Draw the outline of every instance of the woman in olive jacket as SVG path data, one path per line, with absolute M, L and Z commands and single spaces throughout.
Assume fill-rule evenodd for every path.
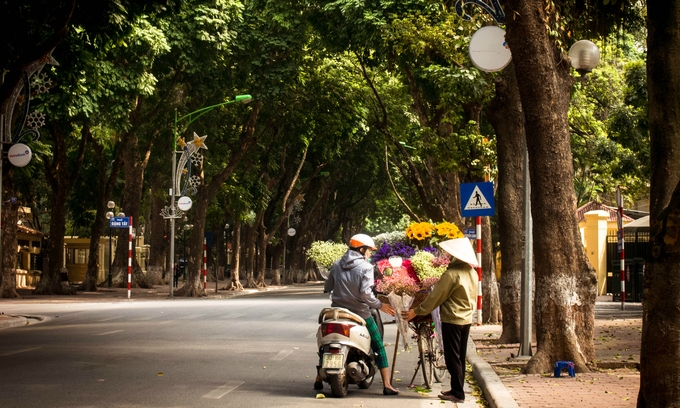
M 421 316 L 430 314 L 435 308 L 440 307 L 440 313 L 442 325 L 441 333 L 444 345 L 444 355 L 447 368 L 451 376 L 451 390 L 441 392 L 439 399 L 457 402 L 463 402 L 465 398 L 464 388 L 465 367 L 467 343 L 474 309 L 476 303 L 478 287 L 478 273 L 472 268 L 477 266 L 477 260 L 469 240 L 466 237 L 440 242 L 440 247 L 454 258 L 449 265 L 448 269 L 441 277 L 425 300 L 418 307 L 402 312 L 403 319 L 411 320 L 417 315 Z

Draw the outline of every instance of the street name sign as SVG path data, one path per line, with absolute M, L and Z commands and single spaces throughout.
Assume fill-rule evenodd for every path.
M 466 238 L 472 239 L 476 239 L 476 229 L 474 228 L 465 228 L 463 232 Z
M 129 219 L 129 217 L 112 217 L 110 220 L 110 228 L 129 228 L 130 224 Z

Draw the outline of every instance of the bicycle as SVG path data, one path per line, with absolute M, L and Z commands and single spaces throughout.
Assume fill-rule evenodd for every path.
M 434 324 L 430 316 L 418 316 L 409 323 L 410 327 L 414 330 L 418 348 L 419 357 L 410 384 L 412 384 L 419 370 L 421 369 L 425 385 L 429 390 L 434 382 L 442 382 L 447 372 L 443 350 L 440 345 L 436 335 Z

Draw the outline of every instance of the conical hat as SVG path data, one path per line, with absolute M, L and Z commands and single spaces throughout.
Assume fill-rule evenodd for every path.
M 467 263 L 475 269 L 478 265 L 477 258 L 469 239 L 467 238 L 457 238 L 438 243 L 440 247 L 455 258 Z

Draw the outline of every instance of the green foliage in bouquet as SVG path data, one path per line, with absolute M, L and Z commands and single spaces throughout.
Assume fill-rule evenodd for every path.
M 324 241 L 314 241 L 306 252 L 307 259 L 314 261 L 318 266 L 327 269 L 329 269 L 335 261 L 339 260 L 348 249 L 347 245 L 340 243 L 335 243 Z
M 439 278 L 447 270 L 447 265 L 443 265 L 435 266 L 437 258 L 432 253 L 425 251 L 417 251 L 410 259 L 412 265 L 418 277 L 422 281 L 431 278 Z

